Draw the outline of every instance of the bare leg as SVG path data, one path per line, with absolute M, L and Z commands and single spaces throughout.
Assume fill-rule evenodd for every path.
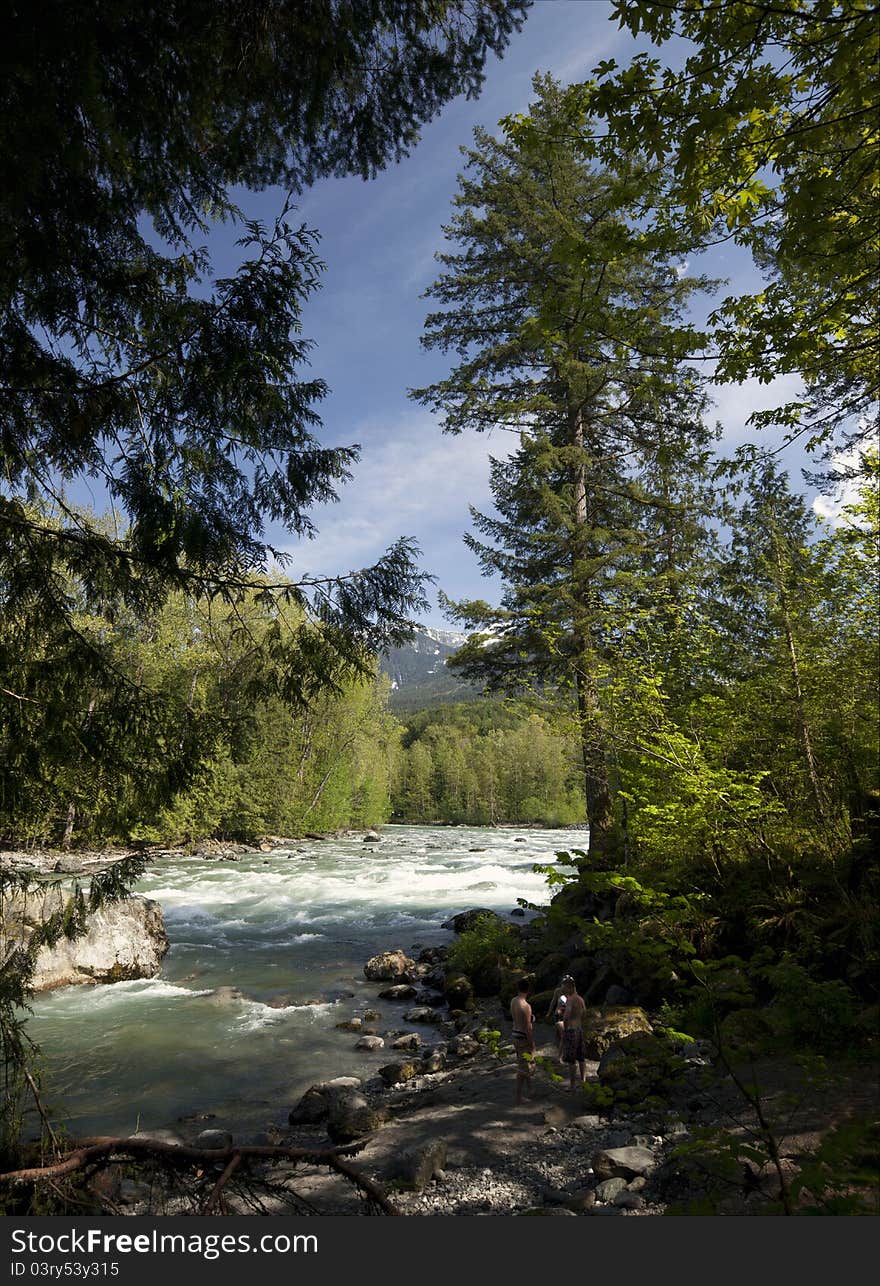
M 578 1064 L 581 1085 L 585 1084 L 586 1078 L 586 1065 L 585 1061 L 581 1060 Z

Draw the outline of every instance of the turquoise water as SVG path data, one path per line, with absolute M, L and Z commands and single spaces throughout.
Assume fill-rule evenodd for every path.
M 381 844 L 365 844 L 361 837 L 329 841 L 300 841 L 278 852 L 245 854 L 236 863 L 190 858 L 161 859 L 152 864 L 135 890 L 161 903 L 171 946 L 157 978 L 92 987 L 68 988 L 37 998 L 28 1030 L 44 1051 L 46 1098 L 73 1134 L 120 1133 L 173 1124 L 205 1112 L 240 1135 L 285 1123 L 288 1110 L 308 1084 L 339 1074 L 369 1075 L 390 1058 L 387 1049 L 370 1054 L 353 1050 L 357 1035 L 338 1031 L 334 1025 L 374 1005 L 383 1013 L 376 1030 L 411 1028 L 401 1017 L 407 1006 L 375 999 L 383 984 L 366 982 L 362 964 L 377 951 L 399 947 L 408 952 L 452 938 L 440 925 L 451 914 L 477 905 L 508 913 L 521 896 L 539 905 L 548 901 L 545 880 L 532 872 L 533 863 L 552 861 L 555 850 L 584 846 L 584 832 L 387 826 Z

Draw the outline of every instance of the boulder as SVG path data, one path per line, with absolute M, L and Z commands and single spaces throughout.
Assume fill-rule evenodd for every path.
M 380 1011 L 372 1008 L 367 1008 L 362 1015 L 362 1020 L 366 1022 L 372 1022 L 379 1021 L 382 1016 Z
M 375 981 L 409 982 L 411 975 L 411 971 L 415 969 L 415 962 L 405 955 L 402 950 L 397 949 L 378 954 L 370 959 L 364 966 L 364 973 L 367 979 Z
M 422 1071 L 426 1074 L 433 1074 L 444 1070 L 446 1065 L 446 1055 L 445 1050 L 437 1048 L 433 1050 L 425 1056 L 422 1062 Z
M 441 1012 L 428 1007 L 423 1006 L 410 1009 L 404 1015 L 404 1020 L 410 1022 L 432 1024 L 440 1023 L 444 1020 L 444 1016 Z
M 608 1008 L 588 1010 L 584 1022 L 584 1033 L 587 1057 L 591 1059 L 601 1059 L 604 1053 L 613 1045 L 618 1043 L 624 1038 L 639 1032 L 651 1033 L 653 1029 L 644 1010 L 638 1007 L 613 1006 Z
M 621 1178 L 628 1182 L 637 1177 L 648 1174 L 656 1167 L 656 1159 L 652 1151 L 639 1147 L 623 1147 L 607 1149 L 599 1153 L 593 1158 L 592 1165 L 594 1173 L 599 1180 Z
M 459 1058 L 471 1057 L 478 1053 L 481 1047 L 479 1043 L 472 1035 L 462 1033 L 456 1036 L 450 1041 L 448 1046 L 449 1052 Z
M 644 1198 L 639 1193 L 624 1189 L 613 1200 L 613 1204 L 619 1208 L 638 1210 L 643 1208 L 645 1204 Z
M 217 1129 L 206 1129 L 198 1134 L 194 1142 L 194 1147 L 210 1150 L 225 1150 L 233 1147 L 233 1138 L 230 1132 Z
M 307 1089 L 297 1104 L 291 1109 L 288 1119 L 290 1125 L 315 1124 L 323 1120 L 328 1116 L 333 1102 L 347 1094 L 358 1091 L 362 1083 L 358 1077 L 340 1077 L 329 1081 L 315 1084 Z
M 449 929 L 458 934 L 473 928 L 476 921 L 482 917 L 487 917 L 500 923 L 506 923 L 502 917 L 492 910 L 484 908 L 474 908 L 457 914 L 442 923 L 441 928 Z
M 387 1064 L 379 1068 L 379 1075 L 387 1086 L 410 1081 L 422 1071 L 421 1065 L 418 1060 L 402 1060 Z
M 391 1048 L 397 1050 L 416 1050 L 421 1046 L 422 1042 L 421 1036 L 418 1033 L 414 1032 L 400 1036 L 392 1042 Z
M 449 973 L 444 977 L 443 993 L 450 1008 L 464 1010 L 468 1010 L 474 1007 L 475 1002 L 473 985 L 468 977 L 462 973 Z
M 329 1110 L 329 1101 L 327 1095 L 317 1086 L 311 1086 L 304 1094 L 296 1105 L 290 1111 L 288 1119 L 290 1125 L 309 1124 L 315 1124 L 325 1119 Z
M 63 937 L 53 947 L 44 947 L 38 951 L 32 986 L 34 991 L 41 992 L 67 985 L 108 983 L 156 976 L 169 946 L 161 907 L 157 902 L 135 895 L 131 895 L 86 914 L 86 934 L 71 940 Z M 35 927 L 62 909 L 71 895 L 56 887 L 43 892 L 13 893 L 7 896 L 4 907 L 4 935 L 8 946 L 26 943 Z
M 370 1051 L 375 1051 L 384 1048 L 384 1039 L 376 1035 L 364 1035 L 355 1043 L 355 1049 Z
M 595 1190 L 597 1198 L 604 1202 L 613 1202 L 618 1195 L 627 1189 L 627 1180 L 618 1176 L 601 1181 L 597 1186 Z
M 442 1173 L 446 1160 L 447 1146 L 445 1139 L 435 1139 L 426 1144 L 403 1151 L 394 1158 L 387 1168 L 385 1177 L 398 1187 L 413 1191 L 422 1191 L 436 1174 Z
M 330 1098 L 327 1129 L 331 1139 L 337 1143 L 347 1143 L 377 1130 L 389 1118 L 386 1111 L 371 1107 L 364 1096 L 355 1090 L 348 1090 Z
M 635 1032 L 609 1047 L 601 1057 L 598 1067 L 598 1077 L 601 1084 L 613 1090 L 616 1103 L 641 1104 L 653 1097 L 668 1098 L 680 1082 L 687 1065 L 673 1043 L 655 1034 L 644 1032 Z
M 409 984 L 397 984 L 381 990 L 378 994 L 379 998 L 392 1001 L 402 1002 L 414 999 L 417 993 L 416 988 Z

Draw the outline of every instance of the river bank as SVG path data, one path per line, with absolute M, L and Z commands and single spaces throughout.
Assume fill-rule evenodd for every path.
M 205 1129 L 220 1131 L 225 1147 L 278 1144 L 323 1149 L 336 1143 L 324 1120 L 289 1122 L 308 1086 L 347 1077 L 378 1119 L 351 1164 L 386 1189 L 404 1212 L 419 1215 L 548 1212 L 653 1215 L 699 1197 L 707 1182 L 698 1167 L 683 1174 L 674 1150 L 698 1143 L 701 1131 L 723 1129 L 749 1146 L 754 1114 L 699 1046 L 682 1086 L 648 1111 L 595 1106 L 590 1094 L 600 1086 L 599 1058 L 589 1061 L 587 1095 L 569 1095 L 555 1079 L 551 1027 L 542 1025 L 534 1102 L 514 1108 L 514 1069 L 506 1010 L 498 1000 L 479 998 L 475 1010 L 456 1014 L 441 1006 L 429 956 L 408 997 L 380 996 L 394 982 L 365 977 L 364 961 L 392 946 L 416 957 L 450 943 L 449 917 L 478 903 L 509 919 L 520 895 L 535 903 L 547 887 L 531 867 L 578 838 L 549 832 L 387 827 L 378 843 L 361 834 L 237 854 L 233 862 L 177 853 L 150 862 L 142 891 L 164 906 L 171 946 L 157 979 L 89 988 L 74 987 L 37 1002 L 31 1030 L 50 1058 L 47 1079 L 52 1102 L 64 1105 L 70 1135 L 170 1132 L 192 1144 Z M 837 1070 L 821 1094 L 797 1082 L 796 1069 L 769 1065 L 758 1075 L 785 1141 L 783 1159 L 795 1166 L 849 1113 L 877 1107 L 872 1069 Z M 362 1197 L 328 1168 L 263 1162 L 252 1167 L 284 1192 L 260 1198 L 267 1212 L 289 1213 L 291 1193 L 321 1208 L 363 1214 Z M 725 1182 L 723 1213 L 748 1213 L 773 1198 L 773 1175 L 747 1158 Z M 389 1169 L 395 1156 L 437 1148 L 425 1186 L 405 1191 Z M 130 1214 L 158 1213 L 138 1179 L 121 1174 L 113 1205 Z M 644 1171 L 602 1174 L 616 1163 L 595 1159 L 618 1148 L 642 1148 Z M 229 1184 L 224 1197 L 230 1211 L 253 1212 L 245 1182 Z M 421 1062 L 410 1078 L 388 1081 L 380 1071 L 395 1061 Z M 786 1125 L 786 1096 L 798 1095 L 800 1116 Z M 192 1202 L 176 1187 L 161 1192 L 162 1201 Z M 430 1021 L 412 1016 L 418 1008 L 441 1011 Z M 487 1045 L 476 1038 L 481 1031 L 499 1032 Z

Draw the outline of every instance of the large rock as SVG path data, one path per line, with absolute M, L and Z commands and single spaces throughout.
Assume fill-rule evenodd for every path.
M 368 960 L 364 967 L 364 974 L 370 981 L 410 982 L 415 975 L 416 962 L 406 956 L 401 949 L 381 953 Z
M 358 1077 L 339 1077 L 332 1080 L 315 1084 L 307 1089 L 297 1104 L 291 1110 L 288 1117 L 290 1125 L 315 1124 L 326 1119 L 330 1113 L 332 1105 L 340 1099 L 359 1090 L 362 1083 Z
M 331 1097 L 327 1125 L 327 1129 L 331 1139 L 337 1143 L 347 1143 L 377 1130 L 389 1118 L 386 1110 L 373 1108 L 362 1094 L 354 1089 Z
M 414 999 L 417 994 L 416 988 L 409 984 L 395 984 L 378 992 L 378 998 L 398 1002 L 403 1002 Z
M 681 1080 L 687 1065 L 674 1043 L 654 1034 L 643 1032 L 636 1032 L 606 1049 L 599 1062 L 597 1073 L 602 1085 L 612 1089 L 617 1103 L 643 1104 L 651 1097 L 669 1098 Z
M 457 914 L 442 923 L 441 928 L 453 930 L 458 935 L 474 927 L 475 922 L 482 917 L 487 917 L 500 923 L 508 923 L 493 910 L 483 908 L 474 908 Z
M 470 980 L 465 974 L 451 972 L 444 977 L 444 995 L 450 1009 L 469 1010 L 474 1007 L 475 1002 L 473 985 Z
M 600 1059 L 611 1046 L 617 1044 L 625 1038 L 640 1032 L 651 1033 L 653 1029 L 644 1010 L 638 1007 L 611 1007 L 609 1008 L 588 1010 L 584 1022 L 584 1033 L 587 1057 L 591 1059 Z
M 387 1086 L 399 1083 L 404 1083 L 419 1075 L 422 1069 L 420 1060 L 402 1060 L 387 1064 L 379 1068 L 379 1075 Z
M 34 991 L 40 992 L 68 985 L 105 983 L 156 976 L 169 946 L 161 907 L 157 902 L 135 895 L 116 901 L 86 915 L 86 933 L 75 939 L 62 938 L 52 947 L 44 947 L 38 953 L 32 986 Z M 61 909 L 70 896 L 62 890 L 56 888 L 37 893 L 14 894 L 6 899 L 2 931 L 7 943 L 25 943 L 36 926 Z
M 437 1139 L 401 1152 L 389 1164 L 385 1177 L 400 1188 L 419 1192 L 423 1190 L 435 1175 L 442 1172 L 446 1161 L 447 1149 L 446 1139 Z
M 608 1149 L 599 1153 L 593 1158 L 592 1165 L 594 1173 L 599 1180 L 621 1178 L 628 1181 L 640 1176 L 649 1174 L 657 1164 L 656 1156 L 649 1149 L 635 1146 Z

